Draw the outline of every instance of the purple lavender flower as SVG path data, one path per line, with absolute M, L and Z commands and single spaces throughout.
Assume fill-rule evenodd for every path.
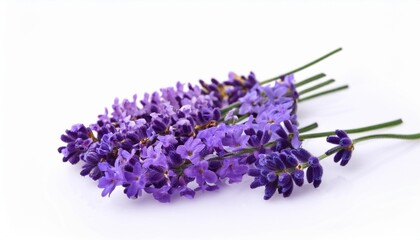
M 243 134 L 243 125 L 233 125 L 235 126 L 226 127 L 224 134 L 224 135 L 221 139 L 223 146 L 225 146 L 230 147 L 234 149 L 233 151 L 240 149 L 246 148 L 250 136 Z
M 199 139 L 205 144 L 207 148 L 212 149 L 221 149 L 223 148 L 222 139 L 225 135 L 226 129 L 229 127 L 222 123 L 214 127 L 213 127 L 202 130 L 198 132 L 197 137 Z
M 261 102 L 261 97 L 257 89 L 253 89 L 247 94 L 243 97 L 238 100 L 241 102 L 241 106 L 239 109 L 239 114 L 243 115 L 244 114 L 250 113 L 257 112 L 256 107 L 257 106 L 258 107 L 260 100 Z
M 228 159 L 223 159 L 223 164 L 221 168 L 217 171 L 217 173 L 221 179 L 227 178 L 229 179 L 229 183 L 232 183 L 241 182 L 242 180 L 243 175 L 247 173 L 248 169 L 247 165 L 242 163 L 242 165 L 239 160 L 239 158 L 226 158 Z
M 121 185 L 123 181 L 123 174 L 118 164 L 117 163 L 115 167 L 110 166 L 109 164 L 105 162 L 105 163 L 102 162 L 98 164 L 99 169 L 103 172 L 104 172 L 104 176 L 99 179 L 98 186 L 99 188 L 103 188 L 102 195 L 103 197 L 107 195 L 110 196 L 110 195 L 114 190 L 117 186 Z
M 294 184 L 302 187 L 303 181 L 303 174 L 302 170 L 298 169 L 298 161 L 291 155 L 289 151 L 284 151 L 282 152 L 273 152 L 269 154 L 260 154 L 258 162 L 255 164 L 256 168 L 248 171 L 249 175 L 255 178 L 250 187 L 253 188 L 265 186 L 265 192 L 264 199 L 267 200 L 271 198 L 277 190 L 284 197 L 288 197 L 292 193 Z
M 194 122 L 185 118 L 181 118 L 176 122 L 175 127 L 176 130 L 175 131 L 177 135 L 186 136 L 190 136 L 192 135 L 194 131 L 193 126 Z
M 212 171 L 208 169 L 209 165 L 208 161 L 201 161 L 197 163 L 193 165 L 192 165 L 184 170 L 185 175 L 189 177 L 194 178 L 199 186 L 199 188 L 206 187 L 208 183 L 214 184 L 218 181 L 218 177 L 215 172 Z
M 278 105 L 274 105 L 270 104 L 268 105 L 263 109 L 261 109 L 261 111 L 257 116 L 255 120 L 261 129 L 269 129 L 274 131 L 278 128 L 281 123 L 285 121 L 290 119 L 290 115 L 291 111 L 289 108 L 293 104 L 289 102 L 284 104 Z
M 293 74 L 291 74 L 284 76 L 282 79 L 282 84 L 287 87 L 288 92 L 284 95 L 287 97 L 291 97 L 295 100 L 297 100 L 299 97 L 299 95 L 296 89 L 295 84 L 295 79 Z
M 271 131 L 267 130 L 261 130 L 255 131 L 254 128 L 249 128 L 244 131 L 246 135 L 250 136 L 249 137 L 248 144 L 253 147 L 262 147 L 270 140 L 271 136 Z
M 327 137 L 327 142 L 338 145 L 342 148 L 338 151 L 334 157 L 334 162 L 338 162 L 341 161 L 340 164 L 342 166 L 348 165 L 347 164 L 351 158 L 354 148 L 352 140 L 350 139 L 345 131 L 341 130 L 335 130 L 336 136 L 331 136 Z M 327 155 L 331 155 L 329 151 L 327 151 Z
M 165 133 L 167 132 L 171 122 L 170 122 L 171 120 L 169 116 L 150 115 L 152 116 L 151 126 L 153 130 L 157 133 Z
M 126 185 L 125 191 L 126 195 L 130 198 L 137 198 L 142 195 L 142 190 L 145 188 L 146 182 L 144 171 L 144 170 L 141 165 L 140 162 L 135 162 L 134 167 L 133 166 L 132 171 L 126 171 L 124 172 L 124 176 L 127 182 Z
M 252 72 L 249 73 L 248 77 L 242 76 L 240 76 L 232 72 L 230 72 L 228 76 L 230 80 L 228 80 L 223 83 L 227 86 L 230 86 L 230 88 L 226 88 L 225 92 L 228 97 L 228 104 L 234 103 L 247 94 L 249 90 L 253 88 L 258 82 L 254 73 Z
M 291 101 L 293 100 L 289 97 L 285 97 L 286 93 L 288 92 L 288 88 L 285 84 L 277 82 L 276 81 L 274 86 L 268 86 L 262 87 L 262 89 L 266 97 L 266 102 L 276 105 Z
M 147 168 L 146 175 L 147 181 L 152 184 L 156 186 L 167 184 L 169 176 L 168 173 L 169 172 L 167 167 L 161 166 L 151 165 Z
M 118 98 L 114 99 L 114 104 L 112 105 L 113 111 L 112 115 L 114 119 L 121 120 L 127 117 L 136 116 L 139 114 L 139 109 L 137 105 L 137 95 L 133 95 L 133 100 L 132 102 L 127 99 L 125 99 L 120 103 Z
M 97 149 L 96 148 L 96 152 L 100 155 L 105 156 L 112 152 L 114 147 L 115 147 L 115 143 L 113 142 L 112 137 L 115 135 L 112 133 L 107 133 L 102 136 L 101 140 Z
M 141 156 L 144 160 L 143 161 L 143 167 L 147 169 L 150 165 L 161 166 L 167 166 L 167 158 L 163 152 L 162 151 L 162 147 L 161 145 L 157 145 L 155 146 L 150 146 L 146 148 L 143 148 L 143 150 L 141 154 Z
M 61 135 L 61 140 L 67 144 L 67 146 L 60 147 L 58 150 L 59 153 L 63 154 L 63 162 L 69 162 L 72 164 L 76 164 L 80 159 L 82 154 L 87 151 L 89 147 L 93 141 L 90 136 L 92 134 L 90 129 L 85 127 L 83 124 L 77 124 L 72 127 L 71 130 L 66 130 L 66 134 Z
M 206 107 L 202 107 L 198 112 L 197 118 L 197 122 L 200 124 L 205 124 L 212 120 L 218 121 L 220 119 L 221 115 L 219 108 L 214 108 L 214 109 Z
M 308 163 L 308 167 L 306 173 L 307 180 L 309 183 L 313 183 L 313 185 L 316 189 L 321 184 L 323 172 L 323 169 L 319 162 L 319 159 L 311 155 L 309 152 L 302 148 L 292 150 L 292 154 L 299 160 L 304 163 Z
M 277 141 L 275 146 L 272 149 L 278 152 L 279 152 L 284 149 L 290 148 L 294 148 L 296 149 L 300 147 L 302 143 L 299 139 L 299 133 L 298 128 L 289 120 L 283 121 L 284 127 L 281 125 L 277 126 L 277 128 L 275 132 L 279 137 L 276 141 Z
M 297 105 L 292 92 L 295 92 L 292 76 L 283 78 L 281 83 L 277 82 L 272 86 L 262 87 L 257 84 L 255 74 L 251 72 L 247 77 L 241 76 L 231 73 L 228 81 L 220 82 L 214 79 L 209 83 L 200 82 L 203 88 L 189 84 L 185 85 L 179 83 L 174 87 L 161 89 L 160 93 L 145 94 L 143 99 L 138 102 L 136 94 L 132 100 L 115 100 L 110 113 L 106 110 L 104 115 L 100 115 L 98 121 L 87 128 L 82 125 L 77 125 L 63 135 L 62 140 L 68 145 L 59 149 L 64 156 L 63 160 L 75 164 L 80 158 L 83 162 L 81 176 L 89 175 L 93 180 L 97 180 L 103 196 L 110 195 L 116 187 L 122 186 L 128 198 L 137 198 L 144 193 L 152 194 L 155 199 L 161 202 L 169 202 L 174 194 L 193 199 L 197 190 L 212 191 L 218 189 L 218 184 L 221 179 L 227 179 L 229 183 L 240 182 L 251 165 L 250 174 L 255 177 L 252 187 L 265 186 L 265 199 L 270 199 L 276 190 L 285 197 L 289 196 L 293 190 L 293 185 L 301 186 L 304 181 L 304 173 L 301 167 L 308 166 L 307 178 L 315 183 L 322 175 L 315 160 L 311 158 L 300 164 L 291 149 L 300 147 L 301 143 L 298 138 L 299 133 L 296 125 L 292 124 L 296 118 L 293 111 Z M 238 114 L 250 113 L 248 121 L 243 124 L 236 124 L 238 108 L 233 109 L 227 114 L 220 109 L 239 100 L 243 101 Z M 278 141 L 275 147 L 266 144 L 271 141 Z M 192 189 L 194 180 L 199 188 Z
M 96 152 L 96 143 L 93 143 L 90 148 L 85 154 L 84 152 L 82 159 L 85 163 L 82 167 L 82 172 L 81 170 L 80 175 L 84 176 L 89 175 L 93 180 L 97 180 L 103 176 L 103 172 L 99 169 L 98 165 L 101 160 L 101 158 Z
M 170 135 L 165 135 L 163 136 L 161 135 L 157 137 L 160 143 L 162 143 L 162 146 L 165 147 L 169 147 L 177 144 L 178 142 L 176 138 L 174 137 L 176 136 Z
M 186 159 L 190 161 L 194 164 L 198 164 L 200 160 L 200 151 L 204 149 L 205 146 L 200 139 L 195 139 L 191 136 L 184 144 L 177 147 L 176 152 L 177 153 L 184 159 Z
M 145 190 L 147 193 L 151 193 L 155 199 L 162 203 L 167 203 L 171 201 L 171 199 L 172 189 L 170 185 L 164 185 L 158 188 L 146 187 Z

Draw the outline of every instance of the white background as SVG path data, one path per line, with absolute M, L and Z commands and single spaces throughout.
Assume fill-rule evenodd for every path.
M 170 204 L 161 204 L 147 197 L 135 201 L 126 199 L 118 188 L 109 198 L 102 198 L 95 182 L 79 176 L 79 167 L 63 163 L 56 149 L 61 145 L 60 134 L 74 123 L 93 123 L 97 115 L 112 104 L 114 97 L 124 98 L 172 85 L 177 81 L 192 82 L 213 77 L 224 80 L 230 70 L 246 75 L 251 69 L 262 80 L 290 70 L 338 47 L 345 49 L 337 55 L 295 76 L 300 80 L 323 71 L 337 80 L 336 86 L 349 83 L 349 90 L 300 104 L 299 115 L 302 126 L 316 121 L 320 124 L 319 131 L 358 127 L 400 118 L 404 118 L 404 125 L 381 132 L 408 133 L 420 132 L 419 60 L 420 52 L 419 41 L 420 1 L 293 1 L 288 2 L 262 1 L 217 1 L 210 3 L 187 1 L 153 3 L 149 1 L 0 1 L 0 8 L 0 181 L 0 239 L 34 238 L 55 239 L 119 239 L 125 237 L 136 239 L 213 239 L 222 237 L 232 239 L 283 239 L 289 237 L 319 239 L 390 238 L 419 239 L 418 226 L 420 211 L 420 141 L 383 140 L 360 144 L 348 166 L 343 168 L 328 159 L 323 163 L 325 175 L 321 187 L 315 190 L 310 184 L 296 190 L 289 199 L 278 196 L 269 201 L 262 200 L 263 189 L 249 190 L 250 179 L 246 178 L 243 183 L 224 187 L 217 192 L 198 194 L 194 200 L 176 199 Z M 322 139 L 305 142 L 304 146 L 319 155 L 328 148 Z

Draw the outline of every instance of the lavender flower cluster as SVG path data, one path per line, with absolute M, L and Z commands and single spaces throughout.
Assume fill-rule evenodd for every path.
M 316 160 L 306 151 L 300 149 L 299 132 L 297 126 L 296 110 L 298 95 L 294 86 L 293 75 L 287 76 L 272 86 L 259 86 L 255 76 L 251 71 L 248 77 L 240 76 L 230 72 L 228 81 L 220 82 L 212 78 L 210 85 L 200 80 L 201 88 L 190 84 L 186 87 L 180 83 L 173 87 L 165 88 L 150 95 L 146 93 L 140 102 L 135 95 L 132 101 L 125 99 L 120 102 L 117 98 L 112 107 L 113 111 L 99 116 L 97 123 L 87 126 L 78 123 L 60 137 L 67 145 L 57 149 L 63 156 L 63 161 L 73 164 L 82 161 L 82 170 L 80 174 L 98 181 L 98 187 L 103 189 L 102 196 L 110 195 L 117 186 L 121 186 L 128 198 L 138 198 L 143 192 L 151 194 L 160 202 L 169 202 L 172 195 L 177 194 L 192 199 L 197 191 L 214 191 L 224 182 L 233 183 L 240 182 L 245 174 L 255 177 L 252 188 L 265 186 L 266 190 L 264 198 L 269 199 L 277 188 L 285 197 L 289 196 L 293 188 L 293 182 L 300 187 L 303 183 L 303 171 L 300 164 L 310 162 L 311 167 L 307 170 L 309 183 L 314 181 L 314 186 L 318 186 L 322 175 L 322 169 Z M 239 101 L 241 107 L 222 112 L 228 105 Z M 247 117 L 247 121 L 237 122 L 243 116 Z
M 334 154 L 334 161 L 343 166 L 348 165 L 356 143 L 372 139 L 387 138 L 414 140 L 420 139 L 420 134 L 378 134 L 352 139 L 346 133 L 357 133 L 394 126 L 402 123 L 401 119 L 356 129 L 306 134 L 301 134 L 314 128 L 318 124 L 298 129 L 297 107 L 298 103 L 315 97 L 345 89 L 347 85 L 303 97 L 299 96 L 335 82 L 330 80 L 300 91 L 297 88 L 326 76 L 322 73 L 296 83 L 293 74 L 310 66 L 340 51 L 339 48 L 293 71 L 262 82 L 257 81 L 255 74 L 251 72 L 248 76 L 240 76 L 234 73 L 229 73 L 228 80 L 220 82 L 213 78 L 208 84 L 200 79 L 200 85 L 184 84 L 179 83 L 174 87 L 162 88 L 160 92 L 146 93 L 140 101 L 135 94 L 132 100 L 115 100 L 110 113 L 106 109 L 104 114 L 99 115 L 96 123 L 88 125 L 76 124 L 64 133 L 60 139 L 66 144 L 57 150 L 63 155 L 63 161 L 81 165 L 81 175 L 89 177 L 98 183 L 98 187 L 102 189 L 102 196 L 109 196 L 119 186 L 128 198 L 138 198 L 144 193 L 150 194 L 159 202 L 170 202 L 173 195 L 194 198 L 197 191 L 215 191 L 225 184 L 240 183 L 245 175 L 253 178 L 250 188 L 264 187 L 264 199 L 268 200 L 277 192 L 284 197 L 289 197 L 295 188 L 303 185 L 305 181 L 317 188 L 322 183 L 323 169 L 319 161 Z M 326 142 L 336 145 L 317 158 L 302 146 L 302 140 L 327 136 Z

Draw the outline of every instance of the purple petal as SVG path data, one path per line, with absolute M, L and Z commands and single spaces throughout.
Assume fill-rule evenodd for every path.
M 270 140 L 271 136 L 271 132 L 269 131 L 264 131 L 264 135 L 263 133 L 261 140 L 261 145 L 265 144 Z
M 293 155 L 295 155 L 299 160 L 303 162 L 307 162 L 311 156 L 311 154 L 309 152 L 302 148 L 298 148 L 300 149 L 294 150 L 292 151 Z
M 257 169 L 249 169 L 248 171 L 248 175 L 255 177 L 259 176 L 261 174 L 261 170 Z
M 204 178 L 206 182 L 211 183 L 216 183 L 218 178 L 216 174 L 217 173 L 213 173 L 215 172 L 209 170 L 205 170 L 203 173 Z
M 220 188 L 216 185 L 206 185 L 205 188 L 206 191 L 215 191 L 219 189 Z
M 110 165 L 108 163 L 104 162 L 100 162 L 99 164 L 98 162 L 98 167 L 101 171 L 105 171 L 104 172 L 109 170 L 110 169 Z
M 352 151 L 344 151 L 343 158 L 342 156 L 342 161 L 340 163 L 341 167 L 342 166 L 348 165 L 347 164 L 349 161 L 352 155 Z
M 313 174 L 314 180 L 320 180 L 322 178 L 323 172 L 323 167 L 322 169 L 321 165 L 319 165 L 313 168 Z
M 344 147 L 348 147 L 352 144 L 352 140 L 348 138 L 342 138 L 339 143 L 340 146 Z
M 277 187 L 276 182 L 272 182 L 274 183 L 268 183 L 270 184 L 266 185 L 265 189 L 264 200 L 268 200 L 273 196 L 276 191 Z
M 66 143 L 69 143 L 75 141 L 73 140 L 76 140 L 71 137 L 63 134 L 62 136 L 61 134 L 61 140 Z
M 341 150 L 338 152 L 337 153 L 334 157 L 334 162 L 336 162 L 336 163 L 340 161 L 342 158 L 345 151 L 346 150 L 341 149 L 343 150 Z
M 288 135 L 285 131 L 280 125 L 279 127 L 276 131 L 276 134 L 280 136 L 278 137 L 284 138 L 282 139 L 287 139 L 288 137 Z
M 180 191 L 180 196 L 183 196 L 189 199 L 193 199 L 195 195 L 195 191 L 194 191 L 191 189 L 187 187 L 186 188 Z
M 343 138 L 348 138 L 348 136 L 346 132 L 342 130 L 336 130 L 335 132 L 338 137 Z
M 302 144 L 302 143 L 299 139 L 298 134 L 294 134 L 292 138 L 291 145 L 292 143 L 293 148 L 299 148 Z
M 286 128 L 289 132 L 290 133 L 294 132 L 294 129 L 290 121 L 288 120 L 286 120 L 285 122 L 284 120 L 284 124 Z
M 72 155 L 68 158 L 68 160 L 69 162 L 74 165 L 75 164 L 79 162 L 80 158 L 78 154 L 74 154 Z
M 328 142 L 334 144 L 339 144 L 340 142 L 340 138 L 336 136 L 328 136 L 326 140 Z
M 308 163 L 310 166 L 314 166 L 314 167 L 319 165 L 319 161 L 318 158 L 314 157 L 310 157 L 308 161 Z
M 121 155 L 124 159 L 131 159 L 131 155 L 128 151 L 124 150 L 122 150 Z
M 250 188 L 252 189 L 256 189 L 255 188 L 263 186 L 265 184 L 263 184 L 258 180 L 260 179 L 256 179 L 250 184 Z
M 138 186 L 134 184 L 130 184 L 130 185 L 127 189 L 126 194 L 128 198 L 137 198 L 140 194 L 141 196 L 141 190 Z
M 293 191 L 293 184 L 291 181 L 288 186 L 284 188 L 282 188 L 283 197 L 285 197 L 285 198 L 290 196 Z
M 294 170 L 296 171 L 292 172 L 292 177 L 294 181 L 297 186 L 302 186 L 304 182 L 304 171 L 302 170 Z
M 239 165 L 241 166 L 238 166 L 233 169 L 233 173 L 237 175 L 245 175 L 243 174 L 247 173 L 248 169 L 248 167 L 243 165 Z
M 276 180 L 277 176 L 275 172 L 269 172 L 266 177 L 268 178 L 266 179 L 270 182 L 274 182 Z
M 314 179 L 313 172 L 313 168 L 314 167 L 310 166 L 307 168 L 306 175 L 308 183 L 312 183 Z
M 278 185 L 283 188 L 289 184 L 290 184 L 291 179 L 291 175 L 288 173 L 284 173 L 280 174 L 280 175 L 278 179 Z
M 170 202 L 171 198 L 170 200 L 170 194 L 169 194 L 166 192 L 155 191 L 153 194 L 153 197 L 157 200 L 162 203 L 166 203 Z
M 320 178 L 319 180 L 315 180 L 313 184 L 315 188 L 318 188 L 320 185 L 322 181 L 321 180 Z

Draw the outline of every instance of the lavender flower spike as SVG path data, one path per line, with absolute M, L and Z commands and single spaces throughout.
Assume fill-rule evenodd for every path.
M 340 165 L 343 166 L 347 165 L 347 164 L 351 158 L 354 147 L 352 140 L 350 139 L 345 131 L 341 130 L 335 130 L 336 136 L 331 136 L 327 137 L 327 142 L 337 145 L 341 147 L 341 150 L 338 151 L 334 157 L 334 162 L 339 162 L 340 160 Z M 329 152 L 326 153 L 329 155 Z

